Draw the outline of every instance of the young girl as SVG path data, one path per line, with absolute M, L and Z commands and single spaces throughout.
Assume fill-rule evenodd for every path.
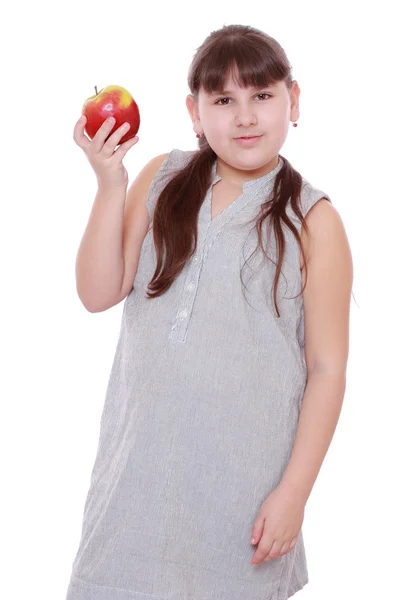
M 78 294 L 91 312 L 107 309 L 125 298 L 121 328 L 102 414 L 98 449 L 84 511 L 81 540 L 74 563 L 66 600 L 286 600 L 309 583 L 302 529 L 305 506 L 335 430 L 345 390 L 352 269 L 351 255 L 343 223 L 329 196 L 304 179 L 280 153 L 291 122 L 297 126 L 300 90 L 282 46 L 266 34 L 249 26 L 231 25 L 211 33 L 198 50 L 189 69 L 187 106 L 200 147 L 192 152 L 174 149 L 147 164 L 126 195 L 127 174 L 121 159 L 138 136 L 114 150 L 124 133 L 121 128 L 109 137 L 113 124 L 104 123 L 91 142 L 83 135 L 84 121 L 75 125 L 74 139 L 87 155 L 98 177 L 99 190 L 77 260 Z

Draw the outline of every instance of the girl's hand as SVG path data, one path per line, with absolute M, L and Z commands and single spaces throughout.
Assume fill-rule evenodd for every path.
M 129 124 L 125 123 L 118 128 L 115 132 L 110 135 L 115 124 L 115 119 L 109 121 L 108 119 L 103 122 L 91 141 L 84 133 L 86 119 L 83 115 L 75 124 L 73 138 L 76 143 L 85 153 L 97 177 L 99 186 L 112 187 L 126 187 L 128 184 L 128 172 L 121 161 L 129 149 L 140 139 L 136 136 L 119 145 L 121 138 L 126 134 L 129 129 Z M 118 149 L 115 149 L 118 144 Z
M 292 550 L 296 543 L 304 520 L 305 504 L 286 488 L 281 488 L 278 486 L 267 498 L 262 505 L 253 526 L 251 537 L 255 538 L 254 544 L 258 544 L 258 548 L 252 558 L 251 564 L 255 565 L 283 555 Z

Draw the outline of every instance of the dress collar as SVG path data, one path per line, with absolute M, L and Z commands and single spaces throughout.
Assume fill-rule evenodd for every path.
M 278 165 L 271 171 L 263 176 L 253 179 L 243 183 L 243 191 L 252 186 L 258 184 L 263 184 L 267 182 L 275 176 L 279 172 L 283 165 L 283 161 L 281 157 L 278 157 Z M 212 167 L 212 186 L 216 183 L 221 180 L 221 176 L 217 175 L 216 171 L 217 167 L 217 158 L 215 158 Z

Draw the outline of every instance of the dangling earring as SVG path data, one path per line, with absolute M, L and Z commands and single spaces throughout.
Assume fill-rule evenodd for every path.
M 297 123 L 295 121 L 293 124 L 292 122 L 293 127 L 297 127 Z

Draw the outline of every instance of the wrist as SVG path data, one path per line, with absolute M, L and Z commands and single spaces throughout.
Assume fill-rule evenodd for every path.
M 307 485 L 303 482 L 299 480 L 294 481 L 288 477 L 284 476 L 278 486 L 283 492 L 288 494 L 292 497 L 296 499 L 300 502 L 306 504 L 311 491 Z
M 98 193 L 102 194 L 103 195 L 114 195 L 122 192 L 126 194 L 128 186 L 128 184 L 114 184 L 106 182 L 102 182 L 98 179 Z

